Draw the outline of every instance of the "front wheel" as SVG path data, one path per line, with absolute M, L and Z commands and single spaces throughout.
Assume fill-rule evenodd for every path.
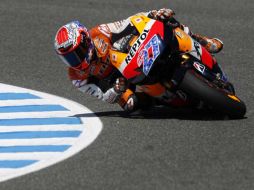
M 243 118 L 246 112 L 246 107 L 243 101 L 242 101 L 232 93 L 226 90 L 222 89 L 218 87 L 214 84 L 192 70 L 187 70 L 189 71 L 186 71 L 185 75 L 179 87 L 179 89 L 180 89 L 188 94 L 193 97 L 198 99 L 202 101 L 216 110 L 221 113 L 227 115 L 232 118 Z

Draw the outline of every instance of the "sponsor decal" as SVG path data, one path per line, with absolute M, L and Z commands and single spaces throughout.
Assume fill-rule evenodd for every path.
M 176 35 L 182 39 L 183 38 L 183 34 L 179 31 L 176 31 Z
M 205 67 L 205 66 L 197 62 L 194 62 L 193 65 L 199 72 L 204 73 Z
M 196 41 L 192 39 L 192 49 L 189 53 L 193 56 L 199 60 L 201 60 L 202 50 L 202 48 L 200 44 Z
M 148 74 L 154 62 L 159 55 L 160 53 L 159 44 L 159 40 L 157 35 L 154 35 L 150 40 L 144 47 L 144 48 L 139 54 L 137 64 L 138 62 L 138 66 L 141 66 L 143 63 L 143 71 L 145 75 L 149 75 Z
M 113 53 L 112 56 L 112 61 L 117 61 L 117 54 Z
M 121 21 L 117 21 L 113 23 L 116 29 L 118 30 L 119 29 L 124 25 L 125 25 L 126 21 L 124 20 L 119 20 Z
M 98 30 L 109 38 L 110 38 L 110 31 L 109 27 L 105 24 L 102 24 L 98 26 Z
M 145 29 L 143 32 L 136 41 L 131 48 L 128 55 L 127 56 L 125 60 L 125 63 L 128 64 L 129 64 L 129 63 L 135 55 L 138 50 L 140 46 L 145 40 L 148 34 L 149 30 Z
M 200 44 L 198 42 L 194 41 L 194 47 L 197 53 L 197 55 L 201 56 L 199 55 L 201 55 L 200 50 Z
M 94 41 L 94 45 L 95 45 L 97 50 L 99 50 L 99 53 L 104 54 L 105 54 L 108 49 L 108 45 L 107 41 L 106 43 L 104 39 L 97 37 L 96 37 Z
M 137 23 L 139 23 L 143 20 L 140 18 L 136 18 L 135 21 Z

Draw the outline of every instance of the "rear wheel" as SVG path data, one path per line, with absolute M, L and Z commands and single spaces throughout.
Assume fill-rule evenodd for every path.
M 234 91 L 233 93 L 226 90 L 220 88 L 211 82 L 207 80 L 202 76 L 198 74 L 194 71 L 193 70 L 190 70 L 186 71 L 185 75 L 179 87 L 182 90 L 191 96 L 198 99 L 202 101 L 209 106 L 221 113 L 227 115 L 232 118 L 241 118 L 245 115 L 246 111 L 246 107 L 243 101 L 241 101 L 238 97 L 234 95 Z

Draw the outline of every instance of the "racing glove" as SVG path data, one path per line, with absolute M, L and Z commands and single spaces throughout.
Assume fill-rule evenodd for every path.
M 121 93 L 116 92 L 113 86 L 112 88 L 108 89 L 103 95 L 103 96 L 102 100 L 108 103 L 112 104 L 116 103 L 121 95 Z
M 103 95 L 103 96 L 102 100 L 111 104 L 118 102 L 119 99 L 123 92 L 125 92 L 127 87 L 126 82 L 126 80 L 122 77 L 118 78 L 117 78 L 115 83 L 113 87 L 107 90 Z
M 158 20 L 162 21 L 171 19 L 175 15 L 174 11 L 170 9 L 162 8 L 163 9 L 156 10 L 152 10 L 149 15 L 153 18 L 157 20 Z
M 73 85 L 78 88 L 81 92 L 88 94 L 95 97 L 99 99 L 102 99 L 103 97 L 103 93 L 102 91 L 97 85 L 93 84 L 89 84 L 87 83 L 87 79 L 85 80 L 72 80 Z
M 148 15 L 149 17 L 154 19 L 157 20 L 161 21 L 174 28 L 179 27 L 181 24 L 173 17 L 175 14 L 175 12 L 174 11 L 170 9 L 163 8 L 159 10 L 154 10 L 150 11 L 150 13 Z

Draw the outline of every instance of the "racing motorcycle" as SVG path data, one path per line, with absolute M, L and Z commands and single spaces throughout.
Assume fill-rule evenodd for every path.
M 195 100 L 199 101 L 222 114 L 228 115 L 233 118 L 243 118 L 246 112 L 246 107 L 244 102 L 236 96 L 233 85 L 229 82 L 225 74 L 216 60 L 204 47 L 181 29 L 180 27 L 175 27 L 166 23 L 151 19 L 145 16 L 134 16 L 130 18 L 136 32 L 128 41 L 129 46 L 127 50 L 122 51 L 115 49 L 110 50 L 110 58 L 112 63 L 126 80 L 130 83 L 137 86 L 147 86 L 156 84 L 154 90 L 158 90 L 157 86 L 162 87 L 171 91 L 179 91 Z

